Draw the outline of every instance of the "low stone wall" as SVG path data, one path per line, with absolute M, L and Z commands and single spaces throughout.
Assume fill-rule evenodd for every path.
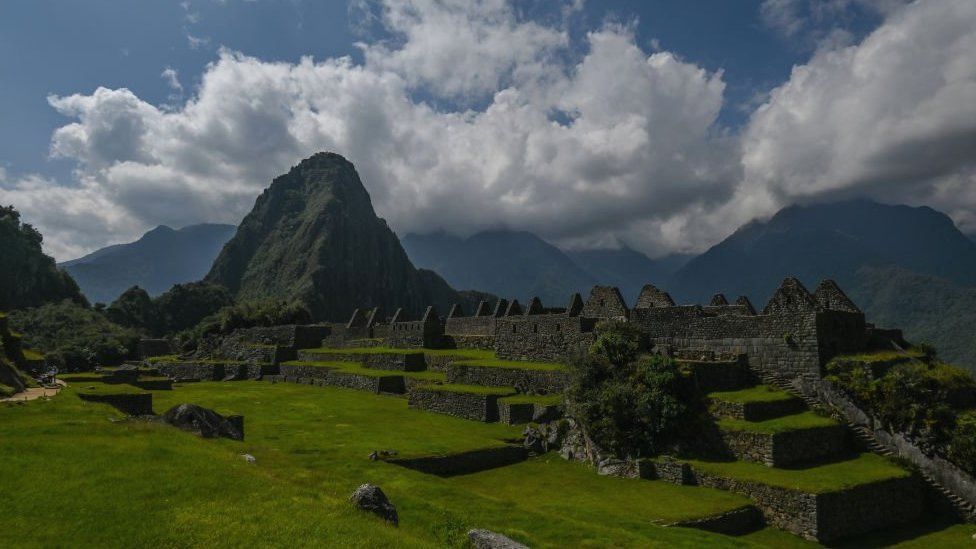
M 754 385 L 757 381 L 743 358 L 731 361 L 704 361 L 684 360 L 678 361 L 681 366 L 690 370 L 693 378 L 699 390 L 704 393 L 719 391 L 734 391 Z
M 172 354 L 173 350 L 169 341 L 165 339 L 141 339 L 138 344 L 138 352 L 140 357 L 144 359 L 157 356 L 163 356 Z
M 499 395 L 490 395 L 433 390 L 418 388 L 413 388 L 408 395 L 408 402 L 410 407 L 426 411 L 441 413 L 475 421 L 490 422 L 497 421 L 499 417 L 498 402 Z
M 535 370 L 493 367 L 451 363 L 446 370 L 448 382 L 461 384 L 502 387 L 513 387 L 523 393 L 542 393 L 547 394 L 563 392 L 568 386 L 570 382 L 570 374 L 564 370 Z
M 310 350 L 298 351 L 298 361 L 335 361 L 360 363 L 364 367 L 373 369 L 399 371 L 423 371 L 426 367 L 425 359 L 423 353 L 356 353 L 326 352 Z
M 387 459 L 388 462 L 425 473 L 445 477 L 474 473 L 486 470 L 507 466 L 524 461 L 528 458 L 528 451 L 520 446 L 504 446 L 500 447 L 481 449 L 455 454 L 440 456 L 429 456 L 413 458 L 401 458 Z
M 532 421 L 535 413 L 535 405 L 531 403 L 516 403 L 514 404 L 501 401 L 498 403 L 499 417 L 499 422 L 511 425 L 528 423 Z
M 827 542 L 914 521 L 922 515 L 925 500 L 924 493 L 925 488 L 920 479 L 913 477 L 881 481 L 856 487 L 843 491 L 817 495 L 818 521 L 818 530 L 815 538 L 822 542 Z
M 802 463 L 809 463 L 838 455 L 847 449 L 847 435 L 845 427 L 836 425 L 773 434 L 755 433 L 743 431 L 722 431 L 721 437 L 728 450 L 736 459 L 760 463 L 772 467 L 785 467 Z
M 711 409 L 714 416 L 721 417 L 726 417 L 748 421 L 761 421 L 798 413 L 803 411 L 806 407 L 805 403 L 798 397 L 785 400 L 762 402 L 733 402 L 718 400 L 711 400 Z
M 301 378 L 324 379 L 332 369 L 327 367 L 289 364 L 280 364 L 279 369 L 280 375 L 286 378 Z
M 762 527 L 764 523 L 764 518 L 760 510 L 754 506 L 749 505 L 717 515 L 673 523 L 668 525 L 674 527 L 685 527 L 699 529 L 727 535 L 736 536 L 752 532 Z
M 214 363 L 190 362 L 161 362 L 155 364 L 161 374 L 177 381 L 190 380 L 213 381 L 219 381 L 224 379 L 225 375 L 224 364 Z
M 197 380 L 208 381 L 256 380 L 265 375 L 272 375 L 277 372 L 278 368 L 272 364 L 205 362 L 199 362 L 187 361 L 185 362 L 160 362 L 154 364 L 162 375 L 177 381 Z
M 404 377 L 399 375 L 381 376 L 369 376 L 339 371 L 332 371 L 323 379 L 317 379 L 312 382 L 312 385 L 337 387 L 364 391 L 376 394 L 403 394 L 405 390 Z
M 79 398 L 85 401 L 99 403 L 107 404 L 128 415 L 134 416 L 153 415 L 152 402 L 152 393 L 114 394 L 100 394 L 78 393 Z
M 924 489 L 918 478 L 913 476 L 883 480 L 833 492 L 817 494 L 725 477 L 694 469 L 685 463 L 675 461 L 655 462 L 655 477 L 679 484 L 693 484 L 740 493 L 750 498 L 762 511 L 767 523 L 805 538 L 825 543 L 906 523 L 916 520 L 923 512 Z

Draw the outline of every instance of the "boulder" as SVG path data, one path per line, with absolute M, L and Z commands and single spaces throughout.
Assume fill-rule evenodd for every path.
M 556 421 L 542 424 L 531 424 L 527 426 L 523 432 L 524 440 L 523 444 L 526 449 L 535 454 L 540 455 L 551 450 L 559 450 L 561 447 L 568 428 L 568 421 Z
M 183 430 L 195 433 L 205 438 L 211 438 L 224 437 L 239 441 L 244 439 L 243 416 L 231 416 L 225 417 L 209 409 L 193 404 L 183 403 L 170 409 L 160 416 L 160 420 Z
M 468 537 L 474 549 L 528 549 L 528 547 L 501 534 L 487 530 L 479 529 L 473 529 L 468 532 Z
M 396 526 L 398 523 L 398 514 L 395 507 L 389 500 L 381 489 L 377 486 L 368 483 L 359 486 L 352 495 L 350 499 L 359 509 L 370 512 L 380 517 Z

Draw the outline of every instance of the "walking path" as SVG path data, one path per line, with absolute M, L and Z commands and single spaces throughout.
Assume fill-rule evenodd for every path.
M 0 402 L 21 402 L 33 400 L 43 397 L 48 397 L 57 395 L 61 388 L 65 385 L 63 381 L 57 380 L 58 387 L 52 388 L 39 387 L 35 388 L 29 388 L 8 398 L 0 399 Z

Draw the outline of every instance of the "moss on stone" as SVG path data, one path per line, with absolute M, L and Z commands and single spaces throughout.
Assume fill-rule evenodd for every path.
M 522 394 L 520 395 L 510 396 L 499 399 L 499 403 L 512 404 L 532 404 L 544 406 L 557 405 L 564 403 L 564 396 L 560 394 L 546 395 L 526 395 Z
M 506 396 L 516 394 L 516 389 L 509 387 L 491 387 L 474 385 L 452 384 L 427 384 L 417 387 L 417 390 L 424 391 L 436 391 L 462 393 L 484 395 Z
M 740 431 L 764 434 L 772 434 L 816 428 L 829 427 L 839 425 L 836 421 L 830 418 L 819 415 L 810 411 L 800 413 L 763 421 L 756 422 L 727 418 L 716 421 L 720 429 L 728 431 Z
M 708 396 L 709 398 L 726 402 L 741 403 L 743 404 L 757 402 L 778 402 L 792 400 L 796 397 L 784 391 L 778 390 L 765 385 L 759 385 L 757 386 L 737 391 L 712 392 Z
M 462 360 L 453 362 L 454 365 L 463 366 L 498 368 L 521 370 L 550 371 L 559 371 L 568 370 L 564 364 L 542 362 L 524 361 L 517 361 L 497 359 L 472 359 L 470 360 Z
M 884 457 L 870 453 L 863 453 L 850 460 L 829 463 L 801 469 L 789 469 L 773 468 L 762 464 L 742 461 L 724 462 L 716 462 L 697 460 L 688 460 L 694 469 L 723 477 L 812 493 L 823 493 L 839 491 L 856 486 L 889 479 L 908 477 L 910 472 Z

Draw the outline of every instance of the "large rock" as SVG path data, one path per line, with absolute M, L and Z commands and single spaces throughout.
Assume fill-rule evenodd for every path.
M 468 532 L 468 537 L 474 549 L 528 549 L 528 547 L 501 534 L 487 530 L 481 529 L 473 529 Z
M 162 421 L 186 431 L 192 432 L 206 438 L 212 438 L 223 437 L 238 440 L 244 440 L 243 416 L 231 416 L 225 417 L 209 409 L 193 404 L 183 403 L 170 409 L 159 417 Z
M 350 499 L 359 509 L 370 512 L 380 517 L 394 525 L 398 525 L 398 514 L 396 508 L 389 500 L 381 489 L 377 485 L 367 484 L 360 485 L 352 495 Z

